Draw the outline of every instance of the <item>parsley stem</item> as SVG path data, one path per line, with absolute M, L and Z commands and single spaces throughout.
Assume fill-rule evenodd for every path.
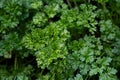
M 72 8 L 71 4 L 69 0 L 67 0 L 68 5 L 71 9 Z

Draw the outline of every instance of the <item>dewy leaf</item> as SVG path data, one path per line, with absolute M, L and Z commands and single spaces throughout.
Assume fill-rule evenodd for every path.
M 109 75 L 113 75 L 117 73 L 117 70 L 113 68 L 109 68 L 108 66 L 107 70 Z
M 36 54 L 37 59 L 36 59 L 38 63 L 38 66 L 44 68 L 49 66 L 52 62 L 52 61 L 57 59 L 58 58 L 65 58 L 65 56 L 68 52 L 67 51 L 67 47 L 65 46 L 66 42 L 66 41 L 69 37 L 69 33 L 66 29 L 61 27 L 58 25 L 54 23 L 51 23 L 50 25 L 43 29 L 32 29 L 34 30 L 30 33 L 32 34 L 28 34 L 23 38 L 23 42 L 26 47 L 30 49 L 32 49 L 36 51 L 37 51 Z
M 74 80 L 83 80 L 82 76 L 79 74 L 77 74 L 75 78 L 74 76 Z
M 96 62 L 96 63 L 102 65 L 100 66 L 105 66 L 109 65 L 112 60 L 112 58 L 108 57 L 104 57 L 102 58 L 98 58 Z
M 99 70 L 99 68 L 94 68 L 96 69 L 90 69 L 89 75 L 92 76 L 97 74 Z
M 116 80 L 118 79 L 114 76 L 109 75 L 106 73 L 102 73 L 101 75 L 100 73 L 99 80 Z
M 79 12 L 82 12 L 78 15 L 77 19 L 78 17 L 77 25 L 80 27 L 84 27 L 88 28 L 89 32 L 93 34 L 94 34 L 94 33 L 96 30 L 96 25 L 98 24 L 96 20 L 95 19 L 97 15 L 97 13 L 95 11 L 96 7 L 92 5 L 88 5 L 88 6 L 84 4 L 81 4 L 80 8 L 83 10 Z
M 34 17 L 33 18 L 33 24 L 41 27 L 42 26 L 47 22 L 47 18 L 44 13 L 40 12 L 41 13 L 36 13 Z
M 32 7 L 30 8 L 37 9 L 39 10 L 42 6 L 43 4 L 41 0 L 39 1 L 34 1 L 30 6 Z
M 57 4 L 54 3 L 48 6 L 48 5 L 45 6 L 45 10 L 44 10 L 48 16 L 49 18 L 53 18 L 58 12 L 59 14 L 60 8 L 61 7 Z

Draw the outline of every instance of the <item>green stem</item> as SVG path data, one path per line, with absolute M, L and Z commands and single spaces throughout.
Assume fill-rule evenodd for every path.
M 88 3 L 90 3 L 90 0 L 88 0 Z
M 71 4 L 69 0 L 67 0 L 68 5 L 71 9 L 72 8 Z
M 85 79 L 86 80 L 87 80 L 89 76 L 88 73 Z
M 17 56 L 15 54 L 14 64 L 14 68 L 16 71 L 17 67 Z
M 42 76 L 44 69 L 42 69 L 40 75 Z
M 73 0 L 75 6 L 78 7 L 76 2 L 77 1 Z
M 101 3 L 103 7 L 103 11 L 104 11 L 108 8 L 106 8 L 106 3 Z M 105 15 L 104 18 L 105 19 L 106 19 Z
M 104 11 L 105 9 L 106 11 L 106 4 L 104 3 L 102 3 Z
M 76 1 L 74 0 L 73 0 L 75 7 L 77 7 L 78 12 L 79 10 L 79 8 Z

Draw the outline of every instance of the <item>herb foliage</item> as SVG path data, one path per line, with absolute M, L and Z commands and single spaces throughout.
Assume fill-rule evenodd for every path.
M 0 80 L 119 80 L 120 68 L 120 21 L 119 23 L 120 17 L 120 0 L 0 0 Z

